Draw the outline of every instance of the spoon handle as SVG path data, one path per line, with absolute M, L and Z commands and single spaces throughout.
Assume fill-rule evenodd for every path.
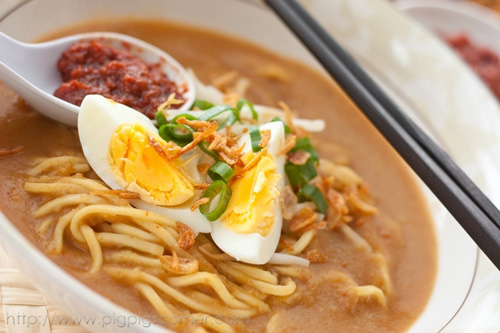
M 18 73 L 24 72 L 23 67 L 23 63 L 26 59 L 25 58 L 25 52 L 23 52 L 23 44 L 10 37 L 5 34 L 0 32 L 0 50 L 3 50 L 0 54 L 0 62 L 14 71 Z

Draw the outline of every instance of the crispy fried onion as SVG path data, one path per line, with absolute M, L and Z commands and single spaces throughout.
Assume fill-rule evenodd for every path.
M 298 199 L 294 192 L 292 188 L 288 185 L 283 188 L 280 192 L 280 203 L 282 211 L 283 217 L 286 220 L 291 220 L 294 215 L 296 210 L 297 202 L 298 204 Z
M 194 245 L 196 236 L 194 232 L 190 227 L 183 223 L 178 221 L 176 221 L 177 230 L 179 234 L 179 238 L 177 242 L 178 246 L 182 249 L 187 251 L 188 250 Z
M 180 117 L 177 121 L 178 124 L 182 124 L 187 125 L 193 128 L 200 129 L 205 129 L 209 127 L 211 123 L 211 122 L 199 120 L 188 120 L 188 119 L 184 117 Z
M 312 263 L 324 263 L 328 260 L 325 254 L 320 251 L 316 249 L 312 249 L 314 250 L 308 250 L 306 253 L 306 259 L 307 259 Z
M 283 110 L 285 113 L 285 117 L 284 121 L 287 126 L 291 129 L 291 132 L 295 134 L 295 130 L 292 119 L 293 119 L 293 116 L 291 110 L 287 104 L 285 102 L 281 101 L 277 103 Z
M 288 136 L 285 143 L 277 153 L 276 155 L 279 156 L 287 154 L 295 145 L 296 143 L 296 136 L 290 135 L 292 136 Z
M 175 93 L 171 93 L 173 94 L 170 94 L 166 101 L 163 103 L 158 107 L 158 111 L 159 111 L 163 112 L 163 110 L 168 109 L 171 105 L 175 105 L 184 103 L 185 102 L 184 100 L 180 100 L 175 98 Z
M 327 222 L 323 221 L 317 222 L 318 218 L 318 214 L 309 206 L 305 206 L 296 213 L 293 216 L 289 224 L 289 228 L 291 232 L 303 233 L 309 230 L 314 229 L 325 229 L 327 226 Z
M 194 258 L 190 258 L 178 257 L 177 253 L 172 249 L 172 255 L 163 255 L 158 258 L 163 267 L 168 271 L 177 274 L 182 274 L 182 275 L 194 273 L 198 271 L 199 269 L 198 261 Z
M 294 214 L 291 220 L 289 225 L 290 231 L 294 232 L 304 228 L 312 224 L 317 221 L 318 216 L 314 211 L 313 209 L 308 206 L 306 206 L 298 211 L 296 214 Z
M 301 165 L 305 164 L 311 155 L 310 153 L 303 150 L 299 150 L 297 151 L 292 153 L 288 155 L 288 159 L 290 162 L 291 163 L 295 165 Z
M 262 130 L 260 131 L 261 135 L 261 140 L 259 143 L 259 147 L 263 148 L 266 147 L 269 142 L 269 141 L 271 138 L 271 132 L 268 128 L 267 130 Z
M 170 160 L 177 157 L 181 150 L 181 148 L 173 142 L 167 142 L 167 146 L 163 147 L 159 142 L 155 140 L 155 138 L 147 133 L 145 133 L 148 142 L 151 146 L 156 152 L 161 157 L 165 160 L 169 161 Z
M 190 208 L 193 212 L 201 206 L 209 202 L 210 200 L 209 198 L 205 197 L 206 198 L 201 198 L 195 201 L 195 202 Z

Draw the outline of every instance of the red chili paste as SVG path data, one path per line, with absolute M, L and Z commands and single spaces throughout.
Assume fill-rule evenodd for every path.
M 500 66 L 499 57 L 494 52 L 487 48 L 478 46 L 471 42 L 467 36 L 463 34 L 451 36 L 446 36 L 447 41 L 461 56 L 483 80 L 489 87 L 499 100 L 500 98 Z
M 125 51 L 115 49 L 109 45 L 98 41 L 82 41 L 74 44 L 66 51 L 62 55 L 57 65 L 62 76 L 63 84 L 54 92 L 55 96 L 76 105 L 81 105 L 84 97 L 89 94 L 99 94 L 140 111 L 152 119 L 159 105 L 166 101 L 170 93 L 176 93 L 176 98 L 181 99 L 179 88 L 174 82 L 170 81 L 161 68 L 161 64 L 147 64 L 139 58 Z M 171 107 L 180 107 L 180 105 Z

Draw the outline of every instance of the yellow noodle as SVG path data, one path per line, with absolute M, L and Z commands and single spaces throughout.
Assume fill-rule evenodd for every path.
M 212 263 L 217 269 L 218 270 L 222 272 L 225 276 L 230 277 L 234 279 L 242 285 L 247 284 L 250 278 L 247 275 L 240 271 L 235 269 L 227 264 L 227 262 L 219 261 L 217 261 Z
M 57 183 L 30 182 L 26 182 L 24 185 L 24 189 L 28 192 L 34 194 L 63 194 L 61 195 L 68 194 L 81 193 L 85 191 L 85 188 L 75 184 Z
M 161 262 L 156 258 L 152 258 L 147 256 L 141 255 L 135 252 L 128 250 L 123 250 L 104 254 L 105 261 L 113 262 L 131 264 L 135 266 L 147 266 L 161 268 L 162 266 Z
M 220 298 L 223 302 L 232 307 L 237 308 L 247 308 L 246 304 L 239 301 L 229 292 L 223 283 L 217 275 L 212 273 L 204 272 L 199 272 L 187 275 L 178 277 L 168 278 L 167 282 L 171 285 L 175 287 L 184 287 L 196 284 L 204 284 L 210 286 Z
M 92 274 L 97 272 L 101 269 L 103 261 L 102 250 L 94 232 L 91 227 L 87 225 L 83 225 L 81 228 L 83 234 L 85 238 L 91 254 L 92 262 L 91 267 L 89 271 Z
M 278 278 L 268 271 L 266 271 L 257 267 L 235 262 L 227 262 L 227 264 L 233 268 L 238 270 L 246 274 L 251 277 L 274 285 L 278 284 Z
M 224 262 L 218 262 L 214 265 L 226 274 L 233 277 L 239 282 L 243 284 L 247 284 L 266 294 L 269 294 L 279 296 L 286 296 L 290 294 L 295 290 L 296 286 L 292 280 L 288 278 L 286 280 L 285 285 L 275 285 L 271 284 L 261 281 L 253 279 L 249 276 L 235 269 Z
M 193 288 L 189 288 L 184 290 L 185 295 L 194 301 L 205 305 L 210 308 L 214 315 L 227 316 L 251 316 L 257 313 L 255 309 L 236 309 L 230 308 L 224 305 L 219 301 L 211 295 L 201 292 Z
M 151 221 L 142 221 L 140 224 L 141 226 L 159 239 L 167 246 L 175 249 L 177 253 L 181 255 L 191 257 L 187 253 L 178 247 L 177 241 L 174 237 L 169 231 L 169 229 L 163 228 L 159 228 L 157 224 Z
M 119 234 L 103 232 L 99 232 L 101 233 L 97 233 L 97 239 L 102 246 L 119 247 L 127 247 L 146 253 L 148 253 L 154 256 L 159 256 L 163 255 L 164 247 L 154 243 L 149 242 L 123 234 Z
M 201 252 L 205 255 L 214 260 L 220 260 L 225 261 L 234 260 L 232 257 L 225 253 L 219 253 L 221 252 L 215 253 L 215 251 L 216 251 L 210 243 L 206 243 L 206 244 L 201 245 L 198 247 Z
M 268 296 L 286 297 L 279 302 L 287 302 L 296 290 L 296 284 L 291 278 L 307 279 L 310 275 L 310 270 L 302 267 L 269 265 L 269 270 L 262 267 L 241 263 L 219 250 L 207 236 L 198 235 L 195 246 L 188 252 L 180 248 L 177 243 L 179 236 L 175 221 L 160 215 L 132 207 L 128 201 L 112 193 L 96 193 L 109 189 L 100 182 L 77 175 L 72 177 L 64 176 L 42 176 L 25 182 L 25 188 L 29 193 L 50 195 L 56 198 L 39 207 L 35 214 L 37 218 L 57 213 L 64 209 L 73 208 L 60 217 L 54 229 L 51 244 L 57 253 L 62 253 L 64 232 L 68 226 L 72 236 L 77 241 L 88 246 L 92 262 L 89 273 L 94 273 L 102 269 L 114 278 L 129 281 L 160 315 L 177 316 L 180 320 L 176 328 L 185 329 L 190 318 L 211 330 L 221 332 L 231 332 L 233 328 L 217 319 L 214 315 L 246 317 L 270 311 Z M 347 273 L 333 272 L 326 279 L 342 285 L 350 295 L 361 301 L 374 301 L 385 307 L 385 293 L 390 293 L 391 283 L 387 263 L 382 253 L 374 253 L 368 242 L 346 224 L 340 230 L 357 248 L 371 253 L 380 271 L 380 279 L 367 286 L 359 286 Z M 48 172 L 64 175 L 88 168 L 84 158 L 58 157 L 45 160 L 33 169 L 33 176 Z M 174 251 L 180 261 L 197 260 L 199 271 L 179 275 L 166 269 L 158 258 L 170 250 Z M 281 252 L 296 256 L 305 250 L 317 233 L 315 228 L 304 233 L 293 245 L 293 252 L 286 249 Z M 332 171 L 340 175 L 342 179 L 358 180 L 355 173 L 334 165 Z M 40 223 L 38 228 L 45 233 L 54 222 L 54 217 L 49 217 Z M 182 304 L 196 313 L 181 314 L 169 301 Z M 135 268 L 109 267 L 110 262 L 124 264 Z M 363 211 L 365 202 L 361 198 L 353 194 L 353 204 L 360 200 Z M 175 254 L 168 254 L 168 258 L 174 263 Z M 101 247 L 108 247 L 104 254 Z M 132 250 L 121 250 L 117 248 L 129 248 Z
M 378 303 L 384 307 L 386 307 L 386 298 L 382 290 L 379 288 L 375 286 L 371 285 L 367 285 L 363 286 L 359 286 L 349 287 L 348 290 L 354 293 L 357 299 L 368 300 L 374 300 Z
M 63 196 L 50 201 L 44 204 L 37 209 L 33 215 L 37 218 L 42 217 L 51 214 L 56 213 L 67 207 L 76 206 L 80 204 L 91 205 L 104 204 L 108 201 L 102 198 L 85 194 L 71 194 L 69 195 Z
M 199 271 L 199 267 L 197 259 L 192 258 L 176 257 L 176 255 L 164 255 L 159 257 L 159 261 L 166 270 L 175 274 L 183 275 L 190 274 L 194 273 Z
M 89 171 L 89 168 L 87 162 L 84 158 L 80 157 L 70 156 L 62 156 L 58 157 L 49 158 L 44 160 L 32 169 L 29 174 L 33 176 L 39 175 L 46 172 L 51 169 L 55 168 L 62 169 L 64 165 L 68 165 L 73 166 L 73 170 L 77 172 L 84 172 Z M 79 171 L 85 168 L 85 164 L 88 168 L 84 171 Z M 74 167 L 78 165 L 78 168 Z
M 40 222 L 37 228 L 39 233 L 42 237 L 45 237 L 47 233 L 49 228 L 55 223 L 56 219 L 52 217 L 49 217 Z
M 317 233 L 317 229 L 312 229 L 307 231 L 303 234 L 301 236 L 293 245 L 293 250 L 285 249 L 280 252 L 282 253 L 296 255 L 300 254 L 309 244 Z
M 158 294 L 150 285 L 143 283 L 138 282 L 133 285 L 150 303 L 161 316 L 173 317 L 174 314 L 161 298 Z
M 382 278 L 382 280 L 378 285 L 383 291 L 385 295 L 389 295 L 391 293 L 392 289 L 392 285 L 390 276 L 389 269 L 385 255 L 384 257 L 380 252 L 376 252 L 373 256 L 374 259 L 377 264 L 378 267 Z
M 356 208 L 360 211 L 367 215 L 372 215 L 376 213 L 378 209 L 374 206 L 366 202 L 359 197 L 359 195 L 350 195 L 348 198 L 349 202 Z
M 113 223 L 111 226 L 111 230 L 115 232 L 115 233 L 127 235 L 153 243 L 157 243 L 160 241 L 157 237 L 152 234 L 133 226 L 127 224 L 121 223 Z
M 347 238 L 349 240 L 360 250 L 367 252 L 373 252 L 372 248 L 368 242 L 350 227 L 346 224 L 344 224 L 339 228 L 342 232 Z
M 79 209 L 73 209 L 61 217 L 59 219 L 54 230 L 53 234 L 53 238 L 48 247 L 48 252 L 52 254 L 61 254 L 63 250 L 63 241 L 64 231 L 69 224 L 76 213 Z
M 277 272 L 282 275 L 291 277 L 296 278 L 303 278 L 308 276 L 306 275 L 310 275 L 310 271 L 308 268 L 300 266 L 279 266 L 277 265 L 272 268 Z
M 234 332 L 234 329 L 229 325 L 225 323 L 216 317 L 211 316 L 207 314 L 201 313 L 192 313 L 187 316 L 191 318 L 192 318 L 194 323 L 202 322 L 203 324 L 202 325 L 216 332 L 223 333 L 230 333 Z
M 74 237 L 81 241 L 82 238 L 79 232 L 80 225 L 83 224 L 86 219 L 93 216 L 100 216 L 106 218 L 107 221 L 111 223 L 116 222 L 122 222 L 124 217 L 125 218 L 131 219 L 134 223 L 139 225 L 151 232 L 156 230 L 157 223 L 163 225 L 167 225 L 175 228 L 175 222 L 172 220 L 155 213 L 130 207 L 124 207 L 108 205 L 97 203 L 98 204 L 93 204 L 82 209 L 73 219 L 71 226 L 71 231 Z M 176 243 L 174 238 L 169 236 L 167 245 L 173 245 L 172 242 Z M 118 219 L 122 221 L 115 221 Z M 166 230 L 161 228 L 160 228 L 160 230 Z
M 106 190 L 110 189 L 108 187 L 100 183 L 99 181 L 86 178 L 78 177 L 61 177 L 61 181 L 76 184 L 82 186 L 86 188 L 90 191 L 95 191 Z
M 259 290 L 267 294 L 278 296 L 287 296 L 292 294 L 296 290 L 296 285 L 294 281 L 290 278 L 286 278 L 283 285 L 274 285 L 260 281 L 256 280 L 249 280 L 249 284 Z
M 232 294 L 238 299 L 257 309 L 259 313 L 263 313 L 271 311 L 269 305 L 253 295 L 243 291 L 241 288 L 234 288 L 236 289 L 232 290 Z
M 114 267 L 112 268 L 105 268 L 106 272 L 112 276 L 119 279 L 124 279 L 135 282 L 141 281 L 150 284 L 150 285 L 159 289 L 168 296 L 194 310 L 201 312 L 205 312 L 214 315 L 218 315 L 222 313 L 228 313 L 237 314 L 243 316 L 249 316 L 253 314 L 253 310 L 233 310 L 228 308 L 224 309 L 224 312 L 214 311 L 221 309 L 216 309 L 212 306 L 197 302 L 187 296 L 156 277 L 152 275 L 142 272 L 138 269 L 127 269 Z

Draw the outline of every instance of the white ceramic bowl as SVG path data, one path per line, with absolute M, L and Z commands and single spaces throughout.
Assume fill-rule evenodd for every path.
M 254 1 L 220 0 L 147 0 L 141 1 L 139 9 L 136 0 L 68 0 L 63 3 L 59 0 L 33 0 L 15 10 L 0 22 L 0 30 L 20 40 L 29 41 L 52 30 L 75 22 L 92 18 L 102 18 L 110 15 L 121 16 L 152 17 L 183 22 L 225 32 L 257 43 L 271 50 L 299 60 L 319 69 L 318 64 L 272 13 Z M 96 323 L 88 328 L 96 331 L 114 332 L 120 330 L 137 332 L 162 330 L 156 327 L 150 327 L 136 317 L 90 290 L 65 273 L 27 242 L 11 224 L 0 213 L 0 240 L 9 254 L 18 260 L 20 267 L 39 289 L 69 314 L 82 317 L 97 318 Z M 467 295 L 474 275 L 477 251 L 475 245 L 433 196 L 428 194 L 429 202 L 434 214 L 439 245 L 439 269 L 435 288 L 428 306 L 412 330 L 416 332 L 436 332 L 443 328 L 459 309 Z M 306 2 L 314 12 L 323 9 L 324 15 L 333 14 L 336 9 L 329 6 L 357 6 L 364 1 L 356 2 L 320 0 Z M 371 0 L 370 4 L 363 8 L 378 10 L 383 2 Z M 122 321 L 112 320 L 118 318 L 130 318 L 125 328 Z M 361 6 L 356 15 L 366 15 Z M 398 17 L 396 11 L 384 14 Z M 344 16 L 339 22 L 348 22 Z M 56 18 L 49 14 L 58 13 Z M 356 37 L 350 41 L 356 43 Z
M 439 34 L 451 35 L 463 33 L 469 36 L 474 43 L 491 49 L 500 55 L 500 15 L 494 11 L 472 2 L 467 1 L 447 0 L 397 0 L 395 3 L 396 8 L 407 14 L 431 30 Z

